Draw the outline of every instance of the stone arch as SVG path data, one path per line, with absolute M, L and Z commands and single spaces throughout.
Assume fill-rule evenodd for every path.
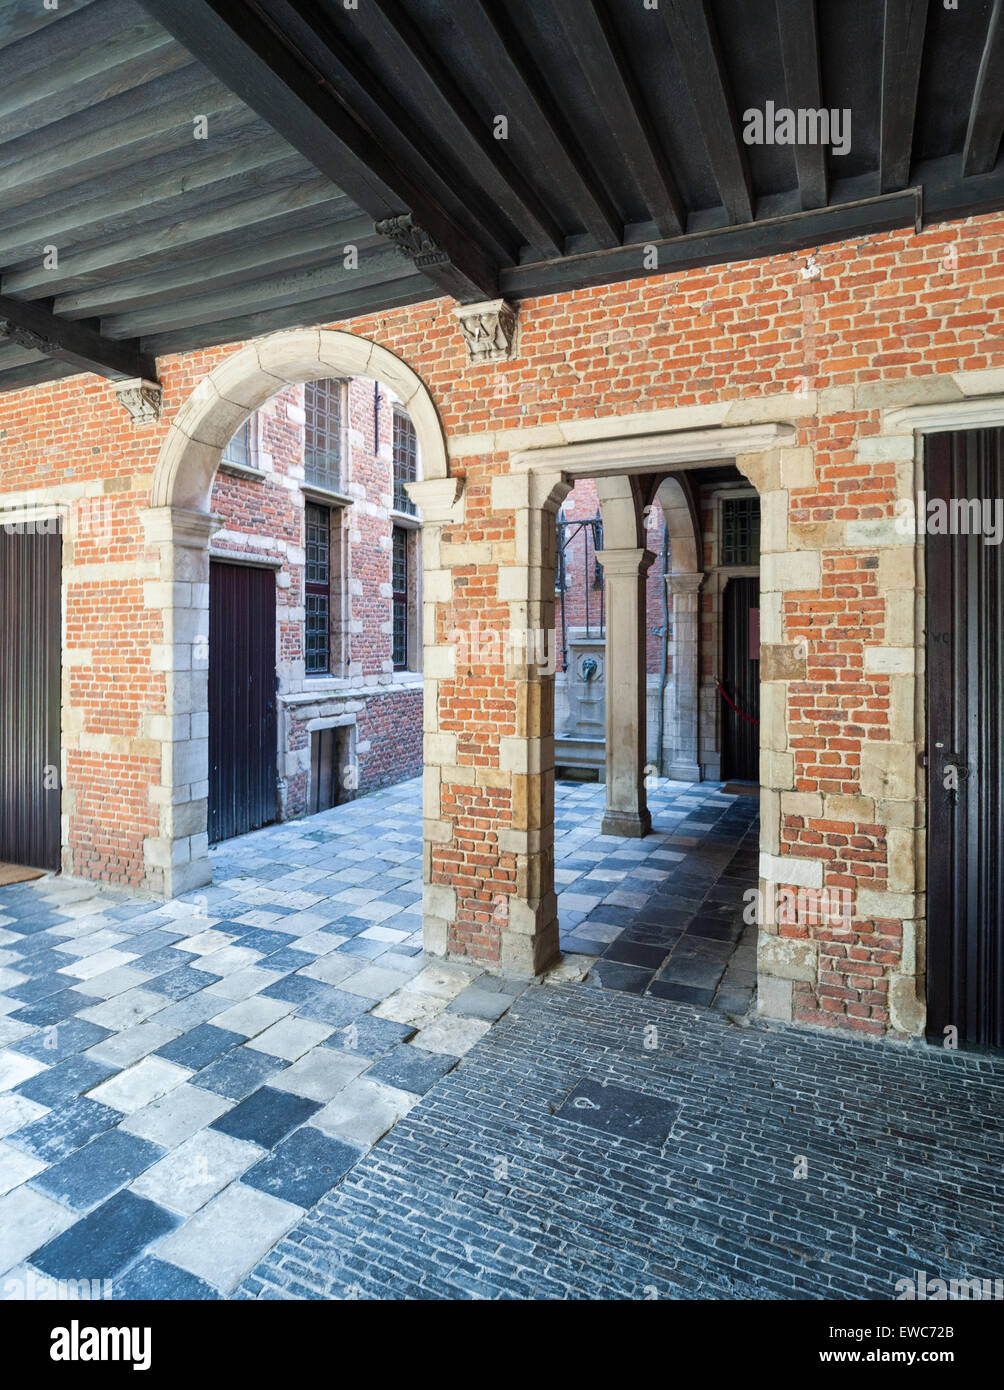
M 417 434 L 425 479 L 445 479 L 449 474 L 444 431 L 432 397 L 420 376 L 399 357 L 375 342 L 341 330 L 299 329 L 278 333 L 250 343 L 215 367 L 190 394 L 173 420 L 155 466 L 151 503 L 153 507 L 179 507 L 195 511 L 206 511 L 221 452 L 245 418 L 283 388 L 293 384 L 333 376 L 367 376 L 393 389 L 408 411 Z
M 424 480 L 409 486 L 423 514 L 423 561 L 438 548 L 438 528 L 459 516 L 462 480 L 449 477 L 445 434 L 430 392 L 416 372 L 394 353 L 367 339 L 339 330 L 311 328 L 280 332 L 245 345 L 207 374 L 185 400 L 167 431 L 154 471 L 151 504 L 142 516 L 149 557 L 155 567 L 145 588 L 147 606 L 159 615 L 163 637 L 151 650 L 151 664 L 164 675 L 164 705 L 147 713 L 146 740 L 160 747 L 160 774 L 149 793 L 158 817 L 157 833 L 144 841 L 147 888 L 169 897 L 201 887 L 211 881 L 207 828 L 208 798 L 208 665 L 210 538 L 218 524 L 209 511 L 213 482 L 224 447 L 246 417 L 287 385 L 334 376 L 367 376 L 392 389 L 405 405 L 417 433 Z

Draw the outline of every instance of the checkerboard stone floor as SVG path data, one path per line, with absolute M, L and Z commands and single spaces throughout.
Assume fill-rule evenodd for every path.
M 111 1279 L 118 1298 L 214 1298 L 230 1295 L 246 1276 L 422 1097 L 466 1055 L 525 989 L 463 963 L 426 960 L 421 951 L 421 784 L 415 780 L 305 820 L 271 827 L 216 848 L 213 886 L 165 904 L 52 877 L 0 890 L 0 1293 L 12 1298 L 57 1279 Z M 754 980 L 748 933 L 741 933 L 741 892 L 755 882 L 755 801 L 724 796 L 716 787 L 659 783 L 649 793 L 657 832 L 640 842 L 598 835 L 604 788 L 562 783 L 557 796 L 557 856 L 565 958 L 548 983 L 584 977 L 587 987 L 711 1004 L 731 1014 L 747 1008 Z

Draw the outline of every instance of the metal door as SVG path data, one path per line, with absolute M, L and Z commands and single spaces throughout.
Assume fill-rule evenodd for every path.
M 276 652 L 275 576 L 272 570 L 212 561 L 210 568 L 209 722 L 209 840 L 213 843 L 256 829 L 275 820 L 277 784 Z
M 759 781 L 759 725 L 759 679 L 759 583 L 757 578 L 729 578 L 723 594 L 723 618 L 722 779 Z
M 992 429 L 938 435 L 926 441 L 926 487 L 928 503 L 944 503 L 949 525 L 954 512 L 956 532 L 964 516 L 968 534 L 934 534 L 929 528 L 938 521 L 933 510 L 925 539 L 928 840 L 927 855 L 927 976 L 928 1034 L 942 1042 L 946 1028 L 955 1027 L 962 1044 L 998 1048 L 1004 1045 L 1004 973 L 1001 968 L 1004 937 L 1004 817 L 1002 813 L 1004 750 L 1001 728 L 1004 687 L 1002 616 L 1004 609 L 1004 564 L 1000 539 L 994 544 L 983 527 L 994 520 L 993 501 L 1004 498 L 1004 431 Z M 961 505 L 989 501 L 990 511 Z
M 60 868 L 61 539 L 55 522 L 39 522 L 10 532 L 0 527 L 0 861 L 53 870 Z

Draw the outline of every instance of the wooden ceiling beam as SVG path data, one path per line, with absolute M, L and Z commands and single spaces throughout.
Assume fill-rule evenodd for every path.
M 408 214 L 425 234 L 425 247 L 416 253 L 416 266 L 445 292 L 461 300 L 494 296 L 497 289 L 497 263 L 395 162 L 321 74 L 269 20 L 259 4 L 227 0 L 139 0 L 142 5 L 210 71 L 379 224 L 394 224 Z M 399 242 L 406 254 L 412 255 L 410 246 Z
M 581 144 L 570 127 L 526 43 L 497 0 L 474 0 L 457 15 L 465 38 L 475 52 L 478 66 L 512 103 L 512 109 L 502 109 L 511 120 L 521 120 L 525 129 L 539 145 L 548 178 L 552 180 L 564 203 L 573 209 L 600 247 L 610 248 L 622 244 L 623 223 Z
M 563 253 L 565 238 L 563 230 L 553 214 L 513 162 L 505 153 L 503 144 L 495 139 L 487 122 L 469 101 L 432 45 L 398 0 L 374 0 L 373 12 L 381 21 L 381 40 L 389 50 L 398 52 L 406 62 L 414 61 L 422 70 L 440 102 L 450 114 L 450 130 L 464 143 L 475 159 L 483 162 L 496 190 L 501 210 L 526 239 L 527 244 L 546 255 Z
M 753 222 L 754 204 L 750 172 L 737 122 L 729 83 L 708 0 L 664 0 L 662 9 L 696 114 L 701 135 L 724 208 L 732 224 Z
M 909 181 L 920 74 L 926 27 L 928 0 L 884 0 L 879 157 L 879 180 L 881 193 L 891 192 L 906 186 Z
M 143 352 L 135 342 L 109 340 L 85 323 L 74 323 L 57 318 L 47 307 L 37 303 L 25 303 L 0 294 L 0 342 L 12 343 L 63 363 L 81 372 L 92 372 L 110 379 L 141 378 L 156 381 L 156 364 L 153 357 Z
M 971 106 L 962 162 L 964 177 L 988 173 L 995 167 L 1004 129 L 1004 1 L 994 0 Z
M 776 10 L 784 71 L 787 106 L 794 110 L 817 110 L 822 108 L 818 28 L 815 0 L 776 0 Z M 820 144 L 801 144 L 794 147 L 800 201 L 803 211 L 825 207 L 828 200 L 828 185 L 825 147 Z
M 601 0 L 552 0 L 570 47 L 586 79 L 595 102 L 609 126 L 633 178 L 645 200 L 651 218 L 664 238 L 682 233 L 686 226 L 686 208 L 666 155 L 660 143 L 642 93 L 620 41 Z

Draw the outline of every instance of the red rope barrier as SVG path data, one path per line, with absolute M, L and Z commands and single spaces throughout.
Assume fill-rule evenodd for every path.
M 732 699 L 717 678 L 715 682 L 718 689 L 722 696 L 731 708 L 744 719 L 753 724 L 759 724 L 760 720 L 744 712 Z

